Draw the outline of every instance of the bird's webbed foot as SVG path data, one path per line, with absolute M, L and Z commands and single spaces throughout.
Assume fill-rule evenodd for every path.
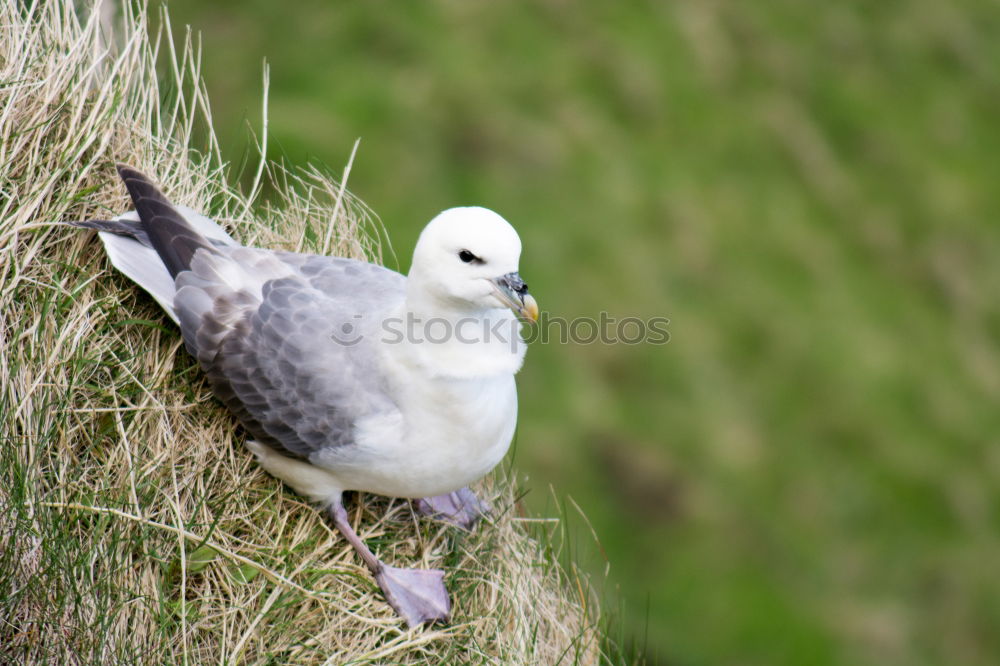
M 457 491 L 433 497 L 419 499 L 415 501 L 416 509 L 420 514 L 436 518 L 455 525 L 471 530 L 479 519 L 490 511 L 490 506 L 485 502 L 481 500 L 466 486 Z
M 409 627 L 414 627 L 424 623 L 443 622 L 448 619 L 451 605 L 449 594 L 443 582 L 444 571 L 437 569 L 430 570 L 397 568 L 382 564 L 381 568 L 375 575 L 375 579 L 389 604 L 406 622 Z

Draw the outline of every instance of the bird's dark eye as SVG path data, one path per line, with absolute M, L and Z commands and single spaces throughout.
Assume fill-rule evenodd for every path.
M 478 263 L 482 263 L 482 260 L 471 252 L 467 250 L 461 250 L 458 255 L 462 262 L 469 263 L 475 262 Z

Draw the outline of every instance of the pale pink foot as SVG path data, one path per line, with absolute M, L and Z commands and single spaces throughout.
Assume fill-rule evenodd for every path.
M 415 500 L 416 510 L 423 515 L 433 517 L 470 530 L 480 518 L 490 511 L 490 506 L 485 502 L 480 500 L 469 488 L 465 487 L 457 491 L 442 495 Z
M 329 505 L 328 510 L 335 525 L 370 569 L 390 606 L 404 619 L 410 628 L 425 623 L 447 621 L 451 604 L 447 590 L 443 582 L 444 570 L 403 569 L 386 565 L 377 558 L 355 532 L 351 526 L 341 500 L 338 498 Z
M 382 570 L 375 574 L 375 578 L 389 603 L 411 628 L 426 622 L 447 621 L 450 612 L 451 602 L 443 580 L 445 572 L 441 570 L 403 569 L 382 564 Z

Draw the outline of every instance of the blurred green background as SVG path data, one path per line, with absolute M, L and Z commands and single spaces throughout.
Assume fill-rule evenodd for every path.
M 237 165 L 249 153 L 247 123 L 259 128 L 262 58 L 271 63 L 271 155 L 298 165 L 312 159 L 340 173 L 356 137 L 363 137 L 349 186 L 382 217 L 405 272 L 418 231 L 439 210 L 464 203 L 490 206 L 512 221 L 524 240 L 522 272 L 544 309 L 558 316 L 669 316 L 671 341 L 664 346 L 534 344 L 520 378 L 521 415 L 516 464 L 529 477 L 527 503 L 537 511 L 552 510 L 548 486 L 575 499 L 593 524 L 625 602 L 626 627 L 655 662 L 681 664 L 1000 664 L 1000 353 L 1000 6 L 990 1 L 576 2 L 501 3 L 476 0 L 385 2 L 169 0 L 174 21 L 191 24 L 204 38 L 204 69 L 224 153 Z M 604 569 L 599 548 L 583 558 L 597 571 Z

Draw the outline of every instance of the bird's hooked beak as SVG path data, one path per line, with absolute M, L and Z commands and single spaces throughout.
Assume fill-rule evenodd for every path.
M 514 312 L 525 319 L 533 323 L 537 322 L 539 314 L 538 306 L 535 300 L 528 292 L 528 288 L 517 272 L 512 272 L 490 280 L 495 292 L 500 300 Z

